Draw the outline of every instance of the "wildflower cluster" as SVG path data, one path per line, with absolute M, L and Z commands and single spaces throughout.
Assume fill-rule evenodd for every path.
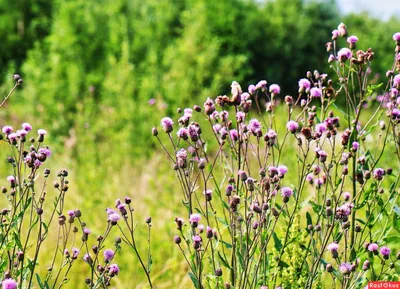
M 399 271 L 399 254 L 393 254 L 389 246 L 399 240 L 391 228 L 400 233 L 398 202 L 399 173 L 385 164 L 390 163 L 399 167 L 400 157 L 399 125 L 400 85 L 399 63 L 400 37 L 395 33 L 396 49 L 393 69 L 388 72 L 388 90 L 391 96 L 384 106 L 382 101 L 373 107 L 374 111 L 366 120 L 365 101 L 376 95 L 375 91 L 380 87 L 368 85 L 374 53 L 371 48 L 366 51 L 356 50 L 358 40 L 357 36 L 348 36 L 347 27 L 342 23 L 332 33 L 332 41 L 326 44 L 335 78 L 316 71 L 307 73 L 298 83 L 298 95 L 283 97 L 285 107 L 279 107 L 280 87 L 263 80 L 244 91 L 238 82 L 232 82 L 230 96 L 224 95 L 207 99 L 202 107 L 196 105 L 192 108 L 178 109 L 177 121 L 168 116 L 161 120 L 161 127 L 167 137 L 162 137 L 155 126 L 152 133 L 158 139 L 171 163 L 183 193 L 182 197 L 188 216 L 175 218 L 178 234 L 173 238 L 188 265 L 190 278 L 196 288 L 310 288 L 340 284 L 340 288 L 359 288 L 371 280 L 394 280 Z M 335 101 L 344 98 L 345 109 L 337 109 Z M 284 122 L 286 130 L 280 131 L 279 122 Z M 384 227 L 374 226 L 384 221 Z M 386 161 L 389 154 L 392 162 Z

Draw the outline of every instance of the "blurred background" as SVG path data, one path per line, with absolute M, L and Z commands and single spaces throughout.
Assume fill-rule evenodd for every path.
M 152 127 L 158 125 L 162 117 L 176 114 L 176 109 L 203 103 L 205 97 L 228 93 L 230 83 L 235 80 L 242 84 L 243 88 L 262 79 L 281 85 L 283 95 L 296 93 L 298 80 L 310 69 L 329 73 L 325 43 L 331 40 L 331 32 L 341 21 L 346 24 L 350 34 L 358 36 L 360 49 L 373 48 L 377 61 L 373 61 L 372 72 L 377 82 L 383 80 L 393 61 L 393 33 L 400 31 L 400 1 L 349 0 L 327 1 L 285 0 L 273 1 L 251 0 L 93 0 L 0 0 L 0 94 L 5 95 L 13 87 L 12 74 L 19 73 L 25 81 L 0 110 L 0 125 L 10 124 L 16 127 L 25 121 L 49 131 L 47 143 L 54 151 L 49 165 L 55 170 L 68 167 L 72 179 L 69 206 L 93 211 L 84 218 L 95 233 L 100 233 L 105 227 L 105 208 L 113 206 L 115 199 L 128 195 L 133 198 L 138 222 L 143 223 L 146 216 L 153 216 L 153 229 L 159 237 L 153 244 L 155 250 L 154 269 L 160 288 L 184 288 L 185 267 L 170 241 L 174 233 L 173 218 L 183 212 L 179 206 L 180 193 L 172 181 L 174 176 L 150 133 Z M 141 274 L 128 269 L 137 266 L 133 254 L 123 251 L 119 281 L 123 288 L 145 288 Z M 7 148 L 3 142 L 0 146 L 2 164 L 0 168 L 2 186 L 11 168 L 6 165 Z M 78 288 L 85 288 L 84 279 L 70 281 Z

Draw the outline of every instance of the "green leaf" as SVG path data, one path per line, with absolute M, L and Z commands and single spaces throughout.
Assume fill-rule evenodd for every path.
M 229 264 L 225 258 L 225 257 L 220 254 L 220 252 L 217 252 L 219 258 L 223 266 L 229 269 L 231 269 L 230 265 Z
M 309 212 L 306 212 L 307 225 L 312 225 L 312 218 Z
M 44 284 L 43 284 L 41 279 L 39 275 L 37 274 L 39 273 L 36 273 L 36 277 L 39 285 L 41 289 L 45 289 L 46 288 Z
M 280 251 L 282 248 L 282 244 L 280 240 L 275 232 L 273 232 L 272 235 L 274 239 L 274 246 L 277 251 Z
M 191 272 L 188 272 L 190 278 L 196 289 L 199 289 L 200 287 L 197 277 Z
M 232 247 L 232 245 L 231 244 L 226 242 L 222 240 L 220 241 L 229 249 L 233 248 Z

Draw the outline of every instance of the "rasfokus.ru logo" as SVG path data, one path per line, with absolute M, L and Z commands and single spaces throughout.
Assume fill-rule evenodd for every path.
M 398 288 L 400 289 L 400 282 L 396 282 L 382 281 L 376 281 L 372 282 L 369 282 L 368 285 L 368 289 L 382 288 L 387 289 L 392 288 Z

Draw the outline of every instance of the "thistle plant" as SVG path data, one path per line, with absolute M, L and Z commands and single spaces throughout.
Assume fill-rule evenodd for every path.
M 281 88 L 264 80 L 249 86 L 246 93 L 237 81 L 232 82 L 230 96 L 224 95 L 207 99 L 202 107 L 196 105 L 192 108 L 178 109 L 179 118 L 164 117 L 161 121 L 162 135 L 156 127 L 151 132 L 158 140 L 173 168 L 182 192 L 182 202 L 186 209 L 186 216 L 176 216 L 177 233 L 174 240 L 187 264 L 188 272 L 195 288 L 363 288 L 370 280 L 399 280 L 399 250 L 400 216 L 399 201 L 400 133 L 399 129 L 400 109 L 400 32 L 393 35 L 395 50 L 393 66 L 387 72 L 387 83 L 373 84 L 371 63 L 376 60 L 372 48 L 365 51 L 356 49 L 358 37 L 348 36 L 347 27 L 342 23 L 332 33 L 332 40 L 326 44 L 332 73 L 308 72 L 298 83 L 298 95 L 281 97 Z M 280 123 L 285 123 L 285 130 L 280 130 Z
M 10 153 L 7 159 L 10 173 L 2 187 L 2 203 L 0 230 L 0 283 L 3 289 L 30 288 L 38 288 L 47 289 L 62 288 L 70 279 L 71 268 L 77 263 L 88 263 L 90 275 L 85 281 L 89 288 L 108 288 L 111 284 L 112 278 L 119 274 L 118 264 L 112 263 L 115 254 L 119 249 L 120 239 L 116 238 L 115 251 L 104 247 L 104 243 L 114 225 L 112 220 L 108 219 L 105 232 L 99 236 L 93 246 L 89 245 L 91 232 L 82 218 L 82 213 L 79 209 L 65 210 L 66 199 L 70 185 L 68 170 L 62 169 L 57 174 L 57 180 L 49 186 L 51 175 L 50 169 L 44 167 L 52 153 L 50 147 L 44 144 L 46 139 L 47 131 L 40 128 L 35 136 L 32 127 L 29 123 L 23 123 L 20 129 L 16 130 L 11 126 L 7 125 L 3 126 L 0 135 L 1 144 L 8 146 Z M 47 274 L 41 276 L 42 270 L 38 270 L 39 261 L 44 254 L 52 257 L 47 268 Z M 22 78 L 18 75 L 14 75 L 15 86 L 2 102 L 1 107 L 22 82 Z M 54 252 L 48 253 L 49 239 L 55 238 L 55 245 Z

